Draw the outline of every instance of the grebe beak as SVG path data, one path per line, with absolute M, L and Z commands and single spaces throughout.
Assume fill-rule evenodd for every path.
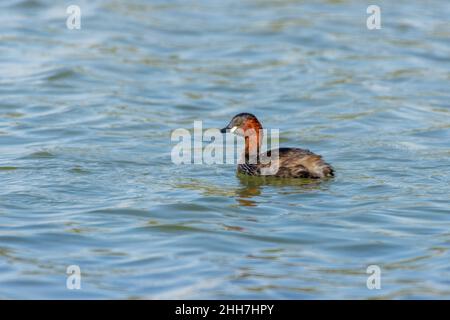
M 221 133 L 226 133 L 227 131 L 228 130 L 232 128 L 231 125 L 231 121 L 227 126 L 220 130 Z
M 220 130 L 221 133 L 226 133 L 228 129 L 229 129 L 231 133 L 233 133 L 239 128 L 235 126 L 234 127 L 230 127 L 230 125 L 228 125 L 228 126 Z

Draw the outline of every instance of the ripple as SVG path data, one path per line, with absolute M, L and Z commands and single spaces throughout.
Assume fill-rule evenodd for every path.
M 12 171 L 20 169 L 18 168 L 20 167 L 10 166 L 0 166 L 0 171 Z
M 22 159 L 51 159 L 56 157 L 56 155 L 55 154 L 48 151 L 36 151 L 26 156 L 21 158 Z

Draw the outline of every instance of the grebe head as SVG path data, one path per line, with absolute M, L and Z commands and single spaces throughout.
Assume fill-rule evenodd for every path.
M 247 113 L 242 113 L 235 115 L 227 126 L 221 130 L 222 133 L 226 133 L 228 129 L 232 133 L 245 136 L 249 134 L 249 129 L 253 132 L 257 132 L 262 129 L 262 126 L 258 120 L 253 114 Z

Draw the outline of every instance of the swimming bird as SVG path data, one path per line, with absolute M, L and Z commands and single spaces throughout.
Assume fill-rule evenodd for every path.
M 262 126 L 258 119 L 251 113 L 241 113 L 234 116 L 230 122 L 225 128 L 221 129 L 222 133 L 230 132 L 245 137 L 245 145 L 243 159 L 238 165 L 237 171 L 242 174 L 254 176 L 271 176 L 285 178 L 302 178 L 317 179 L 334 176 L 334 171 L 331 165 L 325 162 L 320 155 L 315 154 L 309 150 L 297 148 L 282 148 L 271 150 L 264 154 L 260 153 L 262 138 Z M 275 155 L 269 162 L 261 160 L 272 156 Z M 270 167 L 275 168 L 275 170 L 267 171 Z

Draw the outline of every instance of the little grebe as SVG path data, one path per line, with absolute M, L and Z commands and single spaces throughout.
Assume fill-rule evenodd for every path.
M 245 152 L 244 150 L 245 161 L 237 166 L 238 173 L 255 176 L 260 176 L 264 175 L 287 178 L 305 178 L 316 179 L 334 176 L 334 171 L 332 167 L 324 161 L 320 155 L 317 155 L 308 150 L 297 148 L 281 148 L 269 151 L 264 156 L 267 158 L 278 151 L 278 158 L 272 159 L 272 161 L 277 161 L 275 164 L 276 172 L 268 173 L 263 173 L 273 162 L 268 163 L 260 160 L 264 155 L 260 153 L 260 149 L 262 134 L 262 126 L 258 120 L 253 114 L 247 113 L 240 113 L 233 117 L 229 124 L 225 128 L 221 129 L 221 133 L 225 133 L 229 130 L 235 134 L 241 135 L 245 137 Z M 251 158 L 251 154 L 257 154 L 257 159 Z

